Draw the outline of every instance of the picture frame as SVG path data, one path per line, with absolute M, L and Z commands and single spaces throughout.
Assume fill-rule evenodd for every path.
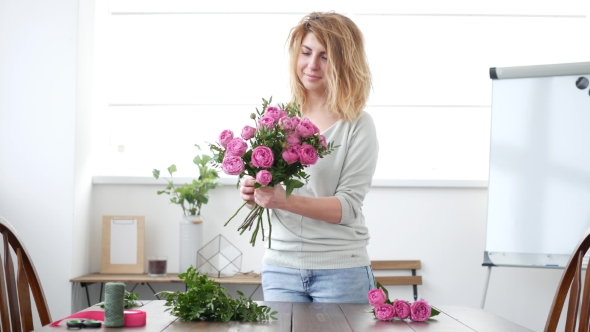
M 110 215 L 102 217 L 102 245 L 101 256 L 102 260 L 100 273 L 123 274 L 142 274 L 145 272 L 144 267 L 144 248 L 145 226 L 145 220 L 144 216 L 131 216 Z

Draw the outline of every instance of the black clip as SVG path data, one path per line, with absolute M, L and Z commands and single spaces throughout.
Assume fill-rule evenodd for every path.
M 81 319 L 83 320 L 71 320 L 66 323 L 68 329 L 73 329 L 92 328 L 99 328 L 103 325 L 100 321 L 92 320 L 85 320 Z

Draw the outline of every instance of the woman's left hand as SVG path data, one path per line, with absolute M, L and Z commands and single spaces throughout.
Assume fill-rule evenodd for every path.
M 283 209 L 287 202 L 285 189 L 279 183 L 273 187 L 261 187 L 256 189 L 254 193 L 254 201 L 260 206 L 264 208 L 273 209 Z

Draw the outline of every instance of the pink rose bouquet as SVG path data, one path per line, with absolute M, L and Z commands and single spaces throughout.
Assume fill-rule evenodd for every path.
M 234 136 L 233 131 L 226 129 L 221 132 L 216 144 L 209 144 L 214 155 L 213 159 L 222 169 L 226 174 L 239 176 L 238 181 L 246 174 L 256 179 L 255 188 L 285 184 L 287 199 L 294 189 L 302 187 L 303 181 L 307 181 L 309 177 L 304 170 L 308 166 L 314 165 L 317 161 L 330 153 L 336 148 L 332 142 L 327 142 L 324 136 L 319 134 L 319 129 L 309 119 L 301 117 L 300 111 L 296 103 L 274 106 L 270 106 L 272 98 L 268 101 L 263 99 L 262 111 L 257 110 L 249 116 L 254 121 L 254 125 L 247 125 L 241 129 L 241 136 Z M 251 237 L 250 243 L 254 246 L 259 229 L 262 229 L 262 238 L 264 241 L 264 228 L 262 220 L 265 210 L 269 229 L 269 249 L 271 245 L 271 231 L 270 216 L 268 210 L 259 206 L 255 205 L 239 228 L 240 234 L 256 225 Z M 226 226 L 248 202 L 245 202 L 229 219 L 225 224 Z
M 392 303 L 389 299 L 388 292 L 381 284 L 377 283 L 377 288 L 370 290 L 367 295 L 369 302 L 374 308 L 368 311 L 373 313 L 377 319 L 385 321 L 390 321 L 395 318 L 402 319 L 410 318 L 411 321 L 422 322 L 439 314 L 440 312 L 428 304 L 425 300 L 421 299 L 411 304 L 408 301 L 395 299 Z

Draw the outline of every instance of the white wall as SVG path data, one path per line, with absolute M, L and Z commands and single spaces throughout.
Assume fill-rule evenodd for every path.
M 77 93 L 83 93 L 84 85 L 78 85 L 88 73 L 78 65 L 78 29 L 79 9 L 77 0 L 31 1 L 0 0 L 0 214 L 11 222 L 25 243 L 37 269 L 53 319 L 58 319 L 70 314 L 71 276 L 88 272 L 87 246 L 83 245 L 86 240 L 80 236 L 85 230 L 77 225 L 88 222 L 91 175 L 87 170 L 89 114 L 83 112 L 86 104 L 77 98 Z M 85 2 L 81 9 L 93 3 Z
M 485 245 L 487 188 L 400 188 L 374 187 L 369 193 L 365 202 L 364 212 L 371 234 L 369 249 L 371 259 L 421 259 L 424 286 L 419 287 L 419 296 L 436 305 L 460 305 L 480 307 L 487 269 L 481 266 Z M 178 272 L 178 224 L 182 212 L 179 206 L 167 203 L 169 198 L 155 194 L 164 186 L 102 184 L 93 186 L 91 257 L 91 271 L 100 271 L 100 223 L 102 215 L 119 214 L 144 215 L 146 224 L 145 243 L 147 255 L 169 255 L 169 272 Z M 543 329 L 562 270 L 507 268 L 496 268 L 492 272 L 485 309 L 536 331 Z M 261 245 L 251 248 L 246 234 L 240 236 L 236 231 L 240 219 L 233 220 L 226 228 L 223 224 L 241 203 L 234 185 L 226 185 L 211 192 L 210 203 L 202 209 L 205 217 L 204 232 L 204 242 L 221 233 L 244 253 L 242 271 L 260 272 L 263 249 Z M 412 287 L 390 287 L 390 296 L 412 300 Z M 138 286 L 135 291 L 140 293 L 142 299 L 154 299 L 151 291 L 145 286 Z M 183 290 L 179 286 L 152 284 L 157 292 L 164 289 Z M 93 303 L 98 301 L 98 284 L 91 287 Z M 248 294 L 254 291 L 253 286 L 227 287 L 242 290 Z M 262 300 L 262 294 L 259 289 L 254 296 L 254 300 Z M 79 306 L 85 307 L 85 299 Z M 239 213 L 242 220 L 245 214 Z

